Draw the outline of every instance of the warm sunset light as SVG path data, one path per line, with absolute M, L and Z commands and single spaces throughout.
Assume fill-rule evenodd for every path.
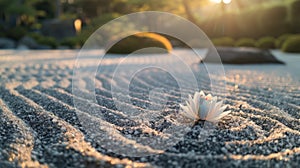
M 231 3 L 231 0 L 223 0 L 224 3 L 227 4 Z
M 221 3 L 223 1 L 221 0 L 211 0 L 212 2 L 217 3 Z
M 76 19 L 74 22 L 74 26 L 77 33 L 79 33 L 81 31 L 82 21 L 80 19 Z
M 0 168 L 29 167 L 33 168 L 44 167 L 58 168 L 65 167 L 215 167 L 227 166 L 244 167 L 296 167 L 300 162 L 300 6 L 300 0 L 0 0 Z
M 212 2 L 217 3 L 222 3 L 222 2 L 226 4 L 230 4 L 231 2 L 231 0 L 211 0 Z

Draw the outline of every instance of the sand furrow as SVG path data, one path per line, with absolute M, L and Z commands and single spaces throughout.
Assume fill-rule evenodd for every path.
M 124 122 L 120 121 L 120 120 L 116 122 L 112 122 L 113 118 L 105 118 L 112 123 L 110 123 L 102 119 L 102 115 L 98 115 L 90 116 L 90 112 L 82 111 L 80 111 L 80 109 L 75 110 L 74 108 L 66 104 L 55 98 L 40 92 L 32 90 L 26 90 L 18 89 L 19 92 L 25 95 L 33 100 L 38 104 L 39 104 L 46 110 L 54 113 L 54 114 L 75 126 L 82 128 L 81 124 L 82 124 L 83 120 L 78 121 L 77 116 L 78 115 L 85 118 L 89 121 L 90 120 L 94 120 L 91 118 L 96 117 L 94 121 L 105 127 L 112 128 L 107 130 L 106 133 L 107 135 L 114 136 L 108 131 L 112 131 L 114 129 L 121 131 L 124 129 L 123 127 L 134 125 L 136 125 L 132 120 L 125 118 L 122 119 L 126 121 Z M 94 105 L 86 103 L 88 107 L 89 105 L 89 110 L 98 111 L 100 107 L 98 105 Z M 53 105 L 51 107 L 43 105 L 42 101 L 45 101 L 51 104 Z M 148 127 L 147 130 L 149 131 L 148 133 L 152 132 L 158 135 L 157 131 L 154 130 Z M 125 136 L 120 134 L 118 137 L 126 141 L 126 137 L 122 137 Z M 68 112 L 70 112 L 70 117 L 68 117 Z M 86 110 L 88 109 L 88 108 L 82 108 Z M 65 113 L 60 113 L 63 111 Z M 117 136 L 117 134 L 119 134 L 115 132 Z M 129 141 L 128 138 L 127 141 Z M 38 97 L 39 99 L 36 98 Z M 120 125 L 119 127 L 117 126 Z
M 114 162 L 121 164 L 125 164 L 129 163 L 136 164 L 130 161 L 126 160 L 123 161 L 113 158 L 108 157 L 100 154 L 93 148 L 89 144 L 84 141 L 84 137 L 81 132 L 76 129 L 61 119 L 53 115 L 37 105 L 31 100 L 24 97 L 17 92 L 12 90 L 8 90 L 1 87 L 1 92 L 7 96 L 1 96 L 7 103 L 10 108 L 15 111 L 19 109 L 16 114 L 20 118 L 36 132 L 36 139 L 33 152 L 36 156 L 39 162 L 48 164 L 53 166 L 62 167 L 75 167 L 81 165 L 89 165 L 108 166 L 114 164 Z
M 29 165 L 33 167 L 112 167 L 130 166 L 153 167 L 255 167 L 259 166 L 272 167 L 296 167 L 300 160 L 300 118 L 299 113 L 300 105 L 299 76 L 295 75 L 299 68 L 290 65 L 289 56 L 284 56 L 283 60 L 287 60 L 287 64 L 283 66 L 269 65 L 224 65 L 226 77 L 226 89 L 222 77 L 215 74 L 208 75 L 207 66 L 211 70 L 218 69 L 219 65 L 205 65 L 187 60 L 197 82 L 197 89 L 192 84 L 179 88 L 179 82 L 192 83 L 192 76 L 188 74 L 188 70 L 180 67 L 178 63 L 162 56 L 140 55 L 133 55 L 120 65 L 123 57 L 114 55 L 105 57 L 99 66 L 97 58 L 99 53 L 94 52 L 78 61 L 82 63 L 83 77 L 78 81 L 80 88 L 73 87 L 73 70 L 77 51 L 65 51 L 48 51 L 0 52 L 0 112 L 1 117 L 0 122 L 0 167 L 11 167 Z M 208 93 L 212 93 L 227 104 L 232 113 L 220 120 L 213 130 L 203 130 L 204 125 L 198 123 L 191 127 L 182 139 L 165 149 L 161 151 L 160 144 L 140 137 L 146 136 L 155 137 L 164 137 L 167 129 L 172 125 L 181 124 L 176 120 L 171 120 L 179 111 L 179 105 L 181 99 L 199 89 Z M 137 157 L 131 156 L 128 152 L 134 152 L 140 151 L 149 152 L 153 155 Z M 165 70 L 170 67 L 175 69 L 171 72 L 179 74 L 180 80 Z M 138 111 L 143 114 L 141 118 L 134 118 L 132 111 Z M 174 51 L 182 53 L 183 61 L 189 53 L 182 50 Z M 142 68 L 132 76 L 128 76 L 137 66 Z M 95 74 L 88 72 L 94 68 L 98 70 Z M 120 86 L 129 86 L 128 92 Z M 120 72 L 115 73 L 116 68 L 123 68 Z M 116 89 L 117 94 L 112 93 L 112 88 Z M 177 136 L 176 129 L 171 135 Z M 115 99 L 117 95 L 125 99 Z M 95 94 L 93 90 L 95 83 Z M 148 65 L 158 65 L 152 67 Z
M 34 144 L 34 136 L 31 129 L 19 118 L 13 114 L 13 112 L 8 108 L 4 102 L 0 98 L 0 129 L 1 133 L 0 138 L 0 146 L 1 150 L 0 159 L 0 167 L 8 167 L 10 162 L 15 163 L 14 167 L 15 166 L 28 167 L 46 167 L 45 165 L 39 164 L 39 162 L 33 160 L 31 154 Z

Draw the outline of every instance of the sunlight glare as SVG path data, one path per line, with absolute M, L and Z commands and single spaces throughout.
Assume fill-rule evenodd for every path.
M 214 0 L 210 0 L 211 2 L 218 3 L 222 3 L 222 2 L 223 1 L 223 3 L 227 4 L 230 4 L 232 0 Z
M 230 4 L 231 2 L 231 0 L 224 0 L 222 1 L 226 4 Z
M 223 1 L 221 0 L 211 0 L 211 2 L 217 3 L 221 3 Z

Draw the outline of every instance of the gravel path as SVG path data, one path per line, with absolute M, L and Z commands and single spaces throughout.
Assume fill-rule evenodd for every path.
M 173 114 L 177 113 L 182 96 L 193 93 L 193 89 L 185 88 L 181 92 L 175 79 L 167 73 L 158 69 L 150 68 L 138 73 L 129 81 L 126 75 L 129 72 L 123 71 L 117 77 L 117 82 L 112 81 L 113 73 L 117 65 L 123 59 L 117 56 L 111 56 L 104 59 L 102 65 L 94 79 L 87 76 L 80 82 L 84 88 L 79 94 L 74 95 L 72 91 L 72 77 L 77 51 L 62 50 L 54 51 L 25 51 L 1 50 L 0 56 L 0 167 L 130 167 L 207 167 L 296 167 L 300 161 L 300 56 L 283 54 L 278 51 L 273 51 L 277 57 L 287 65 L 225 65 L 226 79 L 226 93 L 224 101 L 232 113 L 222 119 L 214 128 L 213 133 L 204 138 L 201 132 L 203 126 L 199 123 L 191 127 L 182 140 L 177 142 L 171 147 L 158 154 L 142 157 L 123 156 L 106 149 L 105 145 L 97 143 L 85 128 L 79 117 L 85 118 L 88 122 L 100 124 L 110 129 L 99 130 L 105 136 L 115 138 L 116 143 L 128 148 L 133 144 L 139 150 L 156 150 L 154 146 L 134 141 L 134 137 L 141 136 L 163 136 L 162 131 L 174 123 L 168 120 Z M 138 109 L 148 114 L 160 114 L 156 119 L 144 125 L 140 122 L 131 118 L 116 106 L 111 91 L 112 87 L 117 87 L 125 83 L 130 84 L 129 93 L 132 103 L 120 102 L 130 111 Z M 164 62 L 154 57 L 137 55 L 124 64 L 128 66 L 138 66 L 152 61 Z M 206 73 L 200 73 L 204 75 L 197 77 L 198 87 L 208 93 L 210 92 L 210 81 Z M 83 60 L 86 68 L 97 65 L 96 57 L 91 55 Z M 86 100 L 86 96 L 90 96 L 89 89 L 94 82 L 96 86 L 95 93 L 96 102 Z M 195 62 L 190 62 L 193 71 L 203 71 L 206 67 Z M 96 109 L 101 111 L 101 117 L 94 117 L 91 113 Z M 82 107 L 76 110 L 73 102 L 82 102 Z M 149 97 L 149 91 L 155 88 L 162 88 Z M 176 50 L 177 54 L 184 56 L 186 51 Z M 166 104 L 162 112 L 159 108 L 161 102 Z M 218 75 L 210 77 L 218 80 Z M 216 97 L 223 94 L 216 93 Z M 114 131 L 110 132 L 112 127 Z

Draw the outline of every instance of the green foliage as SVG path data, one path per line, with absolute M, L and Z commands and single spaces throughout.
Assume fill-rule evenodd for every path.
M 71 48 L 76 48 L 78 46 L 82 46 L 84 43 L 84 41 L 79 38 L 81 37 L 75 36 L 77 37 L 72 37 L 64 38 L 60 43 L 56 41 L 56 39 L 52 37 L 44 36 L 40 34 L 36 33 L 29 33 L 28 36 L 34 39 L 37 43 L 50 46 L 53 48 L 58 48 L 56 47 L 60 44 L 61 45 L 67 46 Z
M 40 34 L 36 33 L 28 33 L 27 35 L 37 41 L 41 39 L 42 38 L 44 37 Z
M 148 10 L 167 11 L 172 12 L 179 11 L 181 6 L 181 0 L 174 0 L 170 1 L 160 0 L 110 0 L 77 0 L 78 7 L 79 6 L 80 6 L 87 17 L 96 17 L 101 16 L 104 14 L 111 13 L 126 14 L 134 12 L 144 11 Z M 193 1 L 198 2 L 195 0 L 190 0 L 188 1 Z
M 216 46 L 234 46 L 235 41 L 234 40 L 233 38 L 229 37 L 223 37 L 219 38 L 216 38 L 212 39 L 213 44 Z
M 264 9 L 262 13 L 261 14 L 259 22 L 260 27 L 261 35 L 265 36 L 266 35 L 272 36 L 276 36 L 289 32 L 289 26 L 287 22 L 288 17 L 287 13 L 288 15 L 287 7 L 282 5 L 280 6 L 276 5 L 278 6 L 272 6 Z
M 16 26 L 18 27 L 14 27 L 9 29 L 5 32 L 6 36 L 6 37 L 16 40 L 20 40 L 27 32 L 25 28 L 20 26 Z
M 275 45 L 276 39 L 272 37 L 264 37 L 260 39 L 259 39 L 256 44 L 256 47 L 263 49 L 274 49 L 275 47 Z
M 41 36 L 41 37 L 37 39 L 37 43 L 45 45 L 50 46 L 54 49 L 57 48 L 58 44 L 58 43 L 55 38 L 46 36 Z
M 75 48 L 79 46 L 82 46 L 84 43 L 84 41 L 79 38 L 81 37 L 76 36 L 78 37 L 69 37 L 62 40 L 60 44 L 66 46 L 70 47 L 71 48 Z
M 291 16 L 293 21 L 300 21 L 300 16 L 299 18 L 300 14 L 300 9 L 299 11 L 300 7 L 300 0 L 296 0 L 292 3 L 291 3 L 290 9 L 291 7 Z
M 291 5 L 290 9 L 291 13 L 291 23 L 292 23 L 291 25 L 292 33 L 300 33 L 300 9 L 299 11 L 300 7 L 300 0 L 298 0 L 294 1 Z
M 255 47 L 255 40 L 250 38 L 241 38 L 243 39 L 239 39 L 235 44 L 235 46 L 240 47 Z
M 247 37 L 252 38 L 258 38 L 266 36 L 278 36 L 284 33 L 290 32 L 290 23 L 288 23 L 288 12 L 287 7 L 283 5 L 279 5 L 275 6 L 271 6 L 266 7 L 262 6 L 258 6 L 254 8 L 245 9 L 239 12 L 226 12 L 219 16 L 212 17 L 200 24 L 206 33 L 211 37 L 229 36 L 235 38 Z
M 6 16 L 3 18 L 10 19 L 15 18 L 14 20 L 16 21 L 15 24 L 16 26 L 23 25 L 30 26 L 36 21 L 35 18 L 37 16 L 42 14 L 44 12 L 42 11 L 38 11 L 38 10 L 34 8 L 35 3 L 37 3 L 37 0 L 26 0 L 22 1 L 18 0 L 1 0 L 0 3 L 0 13 L 2 16 Z M 5 21 L 10 22 L 13 20 L 5 20 Z
M 276 41 L 275 44 L 276 48 L 279 48 L 280 49 L 285 41 L 291 36 L 293 35 L 291 34 L 284 34 L 280 36 L 279 36 Z
M 251 3 L 246 2 L 246 0 L 235 0 L 234 5 L 241 10 L 231 10 L 230 8 L 221 11 L 221 6 L 215 5 L 215 12 L 212 17 L 206 17 L 206 20 L 195 12 L 200 9 L 202 5 L 207 4 L 208 0 L 174 0 L 170 1 L 156 0 L 75 0 L 74 3 L 68 3 L 71 1 L 35 0 L 0 0 L 0 8 L 1 24 L 4 25 L 4 31 L 0 32 L 0 36 L 6 36 L 11 37 L 17 40 L 21 38 L 25 33 L 20 30 L 16 30 L 16 34 L 12 33 L 11 28 L 23 25 L 27 30 L 37 30 L 41 28 L 41 24 L 44 19 L 52 19 L 55 15 L 57 2 L 61 2 L 62 14 L 59 19 L 79 18 L 83 19 L 83 28 L 77 39 L 66 39 L 62 42 L 71 45 L 76 42 L 81 44 L 96 30 L 102 25 L 113 19 L 125 14 L 142 11 L 151 10 L 171 12 L 186 17 L 202 27 L 200 28 L 211 37 L 221 37 L 223 38 L 213 39 L 214 44 L 218 46 L 233 46 L 234 40 L 223 37 L 230 37 L 236 39 L 247 37 L 256 39 L 267 36 L 271 36 L 276 37 L 283 34 L 290 33 L 296 33 L 300 32 L 300 0 L 293 0 L 277 1 L 273 3 L 274 1 L 251 0 Z M 280 46 L 284 40 L 277 40 L 276 46 Z M 41 21 L 39 24 L 37 20 Z
M 41 0 L 37 2 L 34 5 L 35 9 L 39 11 L 43 11 L 43 13 L 41 13 L 38 17 L 38 19 L 47 19 L 54 18 L 55 14 L 55 5 L 56 1 L 52 0 Z
M 100 16 L 96 17 L 91 20 L 90 25 L 93 26 L 98 27 L 103 25 L 112 20 L 121 16 L 120 14 L 116 13 L 106 13 L 108 14 L 104 14 Z
M 28 0 L 24 2 L 22 2 L 18 0 L 1 0 L 0 2 L 0 6 L 1 12 L 5 13 L 6 14 L 19 14 L 34 15 L 35 13 L 35 9 L 30 6 L 35 3 L 35 0 Z
M 229 10 L 219 14 L 215 14 L 214 17 L 210 17 L 199 24 L 206 34 L 207 33 L 210 37 L 216 37 L 229 36 L 236 39 L 245 37 L 254 38 L 259 38 L 267 36 L 271 36 L 275 37 L 279 36 L 283 34 L 292 33 L 300 33 L 300 0 L 291 0 L 271 2 L 266 2 L 264 5 L 260 4 L 255 5 L 255 2 L 248 3 L 244 3 L 240 0 L 236 0 L 235 2 L 247 5 L 248 7 L 245 6 L 242 10 L 236 11 L 231 11 Z M 263 4 L 263 1 L 259 2 Z
M 5 37 L 5 34 L 3 26 L 0 25 L 0 37 Z
M 274 18 L 276 18 L 275 20 L 283 20 L 287 19 L 287 8 L 285 6 L 281 5 L 275 5 L 277 6 L 272 6 L 265 8 L 263 12 L 262 13 L 261 18 L 263 22 L 268 22 L 274 20 Z
M 105 13 L 109 13 L 112 12 L 111 9 L 111 7 L 113 0 L 112 1 L 104 0 L 78 0 L 78 5 L 81 6 L 81 7 L 83 11 L 87 17 L 94 17 L 99 16 Z
M 86 41 L 89 37 L 93 33 L 100 27 L 110 21 L 120 16 L 119 14 L 115 13 L 110 13 L 108 14 L 104 14 L 100 16 L 102 17 L 97 17 L 93 18 L 87 26 L 83 28 L 81 32 L 78 37 L 81 41 Z M 82 42 L 80 43 L 84 44 Z
M 139 34 L 132 35 L 125 38 L 119 41 L 110 48 L 105 51 L 108 53 L 125 54 L 129 54 L 141 49 L 152 47 L 162 48 L 160 50 L 153 49 L 149 50 L 144 50 L 145 53 L 163 53 L 167 51 L 168 52 L 172 50 L 172 46 L 170 42 L 164 37 L 160 35 L 153 33 L 137 33 Z
M 236 20 L 238 27 L 236 31 L 234 33 L 239 35 L 240 39 L 242 37 L 246 37 L 257 38 L 261 36 L 261 34 L 262 34 L 258 25 L 259 25 L 259 17 L 261 14 L 263 10 L 264 9 L 258 8 L 254 8 L 256 9 L 247 10 L 243 11 L 239 14 L 237 14 L 237 18 Z
M 295 35 L 293 36 L 288 38 L 284 43 L 281 49 L 281 50 L 285 52 L 300 53 L 300 35 Z

